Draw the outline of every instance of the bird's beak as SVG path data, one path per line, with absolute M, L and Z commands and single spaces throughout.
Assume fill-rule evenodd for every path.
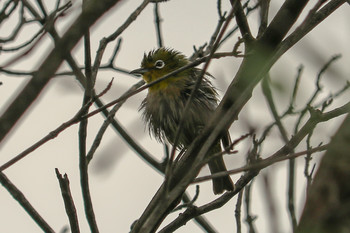
M 147 68 L 138 68 L 140 69 L 136 69 L 129 72 L 129 74 L 140 75 L 142 75 L 147 72 L 151 70 Z

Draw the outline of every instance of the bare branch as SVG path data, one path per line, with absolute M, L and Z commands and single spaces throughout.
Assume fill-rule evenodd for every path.
M 161 17 L 160 19 L 159 7 L 159 3 L 157 1 L 154 5 L 154 15 L 155 19 L 156 33 L 157 37 L 158 47 L 162 47 L 164 46 L 163 43 L 162 35 L 161 30 L 161 25 L 160 25 L 162 21 Z
M 237 230 L 236 231 L 237 233 L 241 233 L 242 232 L 241 229 L 241 211 L 242 199 L 244 190 L 241 190 L 238 195 L 237 200 L 235 211 L 236 226 Z
M 69 185 L 69 180 L 67 175 L 66 173 L 63 177 L 57 168 L 56 167 L 55 171 L 60 185 L 61 191 L 65 206 L 66 211 L 70 224 L 71 232 L 74 233 L 80 233 L 78 219 L 74 202 L 71 193 Z

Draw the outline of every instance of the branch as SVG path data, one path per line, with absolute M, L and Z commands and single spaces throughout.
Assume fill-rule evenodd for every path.
M 254 39 L 251 33 L 246 16 L 244 13 L 243 8 L 240 1 L 236 0 L 230 0 L 231 5 L 234 9 L 235 8 L 236 21 L 239 28 L 242 36 L 245 41 L 247 46 L 249 46 L 249 42 L 250 44 Z
M 276 124 L 280 132 L 283 142 L 286 143 L 288 142 L 288 137 L 287 132 L 284 126 L 281 121 L 281 119 L 277 111 L 275 104 L 273 100 L 272 92 L 269 83 L 270 77 L 268 74 L 263 80 L 262 85 L 263 93 L 268 103 L 269 107 L 270 110 L 272 114 Z M 295 162 L 294 158 L 289 160 L 288 183 L 288 206 L 289 214 L 292 222 L 292 226 L 294 230 L 295 229 L 297 224 L 296 219 L 295 211 L 294 198 L 295 176 Z M 294 150 L 291 150 L 292 153 L 294 153 Z
M 267 158 L 251 164 L 238 168 L 230 170 L 223 172 L 216 173 L 212 175 L 202 176 L 195 179 L 192 183 L 194 184 L 211 180 L 214 178 L 223 177 L 221 176 L 231 175 L 254 170 L 259 170 L 259 171 L 273 164 L 287 160 L 299 157 L 308 153 L 313 153 L 325 150 L 327 149 L 327 145 L 323 145 L 323 146 L 316 147 L 309 150 L 307 150 L 296 153 L 291 154 L 284 156 L 275 157 L 276 153 L 272 155 Z
M 71 193 L 69 185 L 69 180 L 67 174 L 65 174 L 63 178 L 59 171 L 56 167 L 55 171 L 60 185 L 61 191 L 65 206 L 66 211 L 70 224 L 71 232 L 74 233 L 80 233 L 78 219 L 74 202 Z
M 157 2 L 155 3 L 154 4 L 154 15 L 155 19 L 156 33 L 157 37 L 158 47 L 163 47 L 164 45 L 163 46 L 163 41 L 162 37 L 161 28 L 160 23 L 161 25 L 162 19 L 160 18 L 159 7 L 159 3 Z
M 88 166 L 87 158 L 86 145 L 87 131 L 88 119 L 84 119 L 80 121 L 79 130 L 79 163 L 80 181 L 82 194 L 84 203 L 85 215 L 87 219 L 90 229 L 92 233 L 98 233 L 99 231 L 97 224 L 93 207 L 89 185 Z M 91 64 L 91 60 L 90 41 L 89 28 L 84 32 L 85 64 L 86 86 L 84 94 L 82 107 L 87 106 L 91 106 L 92 95 L 95 83 L 95 79 L 92 75 Z M 88 3 L 87 0 L 83 0 L 83 12 L 85 11 Z M 81 114 L 85 114 L 88 113 L 89 107 L 85 107 Z
M 235 211 L 236 226 L 237 230 L 236 232 L 239 233 L 241 233 L 241 211 L 242 199 L 244 190 L 241 190 L 238 195 L 237 200 Z

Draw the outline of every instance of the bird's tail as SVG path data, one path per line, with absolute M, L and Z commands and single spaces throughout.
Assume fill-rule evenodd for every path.
M 234 189 L 234 185 L 231 179 L 228 175 L 217 178 L 212 179 L 213 185 L 213 190 L 214 194 L 218 194 L 222 193 L 226 190 L 229 191 L 233 191 Z M 212 159 L 208 163 L 211 174 L 213 174 L 224 171 L 227 171 L 222 155 L 218 156 L 216 156 Z M 217 153 L 221 151 L 221 148 L 219 142 L 215 147 L 213 151 L 213 153 Z

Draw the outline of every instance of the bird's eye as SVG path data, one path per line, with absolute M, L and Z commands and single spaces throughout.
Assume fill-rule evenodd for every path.
M 155 63 L 155 67 L 158 69 L 160 69 L 164 67 L 165 65 L 164 61 L 160 60 L 157 60 Z

